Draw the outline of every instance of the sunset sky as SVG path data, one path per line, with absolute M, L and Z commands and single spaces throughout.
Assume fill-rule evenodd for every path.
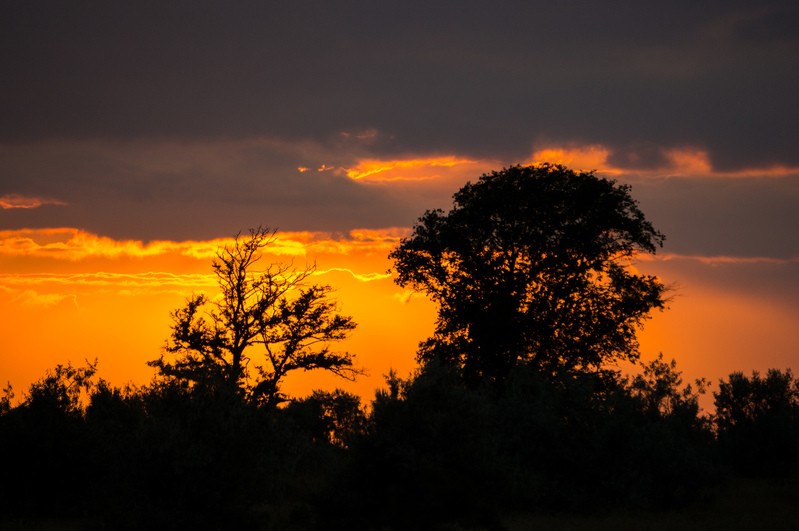
M 154 372 L 144 362 L 156 358 L 169 333 L 170 314 L 190 293 L 214 291 L 210 265 L 215 249 L 238 231 L 263 224 L 281 230 L 266 261 L 318 266 L 314 281 L 333 285 L 342 310 L 360 325 L 345 346 L 369 373 L 354 384 L 312 374 L 291 379 L 287 391 L 301 395 L 318 386 L 344 388 L 369 397 L 391 367 L 406 375 L 413 367 L 416 344 L 432 330 L 435 308 L 423 297 L 394 286 L 387 254 L 427 208 L 449 208 L 453 192 L 482 173 L 518 163 L 555 162 L 629 183 L 645 214 L 667 238 L 664 249 L 635 266 L 672 286 L 670 309 L 653 317 L 641 335 L 643 358 L 673 357 L 688 378 L 704 376 L 714 382 L 734 371 L 799 366 L 799 3 L 791 1 L 711 1 L 509 2 L 445 1 L 142 2 L 5 0 L 0 5 L 0 384 L 11 381 L 18 396 L 50 366 L 99 358 L 99 374 L 116 384 L 148 382 Z

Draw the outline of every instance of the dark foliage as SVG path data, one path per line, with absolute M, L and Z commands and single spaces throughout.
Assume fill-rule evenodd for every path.
M 347 377 L 355 374 L 350 354 L 331 351 L 330 343 L 344 338 L 355 325 L 328 300 L 329 287 L 304 284 L 313 269 L 297 272 L 280 265 L 253 269 L 275 233 L 259 228 L 220 251 L 213 265 L 223 295 L 216 303 L 198 295 L 173 314 L 172 334 L 162 357 L 151 363 L 160 373 L 150 385 L 121 389 L 94 378 L 96 366 L 58 366 L 32 385 L 20 404 L 13 405 L 10 384 L 0 398 L 0 444 L 6 490 L 0 498 L 0 521 L 33 518 L 78 519 L 104 529 L 222 530 L 503 528 L 504 515 L 518 511 L 587 513 L 614 509 L 659 510 L 682 506 L 698 497 L 725 470 L 784 478 L 797 476 L 799 437 L 799 384 L 790 371 L 770 370 L 765 377 L 735 373 L 715 393 L 716 415 L 702 417 L 697 400 L 706 382 L 685 385 L 675 363 L 656 359 L 631 378 L 607 367 L 608 360 L 638 358 L 635 330 L 653 308 L 663 307 L 664 286 L 655 278 L 633 274 L 625 265 L 638 252 L 654 252 L 664 238 L 646 221 L 625 186 L 558 166 L 514 167 L 487 175 L 457 192 L 452 212 L 428 211 L 394 253 L 400 283 L 427 291 L 440 306 L 435 335 L 421 347 L 419 372 L 405 380 L 392 373 L 368 409 L 354 396 L 338 389 L 288 401 L 279 384 L 290 370 L 325 369 Z
M 353 448 L 353 468 L 343 492 L 353 492 L 364 508 L 360 513 L 343 512 L 344 517 L 350 519 L 357 517 L 363 519 L 347 522 L 355 527 L 380 524 L 401 528 L 413 529 L 452 519 L 454 515 L 475 521 L 484 521 L 495 516 L 490 512 L 496 505 L 500 476 L 494 461 L 499 457 L 488 403 L 482 394 L 464 387 L 461 381 L 448 368 L 431 367 L 411 381 L 392 380 L 393 391 L 379 392 L 374 402 L 368 436 L 363 438 Z
M 631 196 L 629 187 L 588 173 L 575 172 L 562 166 L 545 164 L 538 166 L 517 166 L 483 175 L 476 184 L 469 183 L 454 195 L 454 206 L 447 214 L 440 210 L 427 211 L 415 224 L 413 232 L 389 255 L 394 261 L 398 283 L 427 293 L 439 307 L 435 334 L 420 347 L 419 360 L 424 363 L 434 360 L 460 369 L 467 382 L 499 381 L 520 363 L 552 373 L 565 369 L 593 370 L 614 359 L 636 360 L 639 354 L 635 331 L 652 309 L 664 306 L 664 286 L 654 277 L 634 274 L 626 265 L 638 252 L 653 253 L 665 239 L 646 219 Z
M 88 436 L 83 424 L 81 398 L 89 386 L 95 370 L 94 364 L 76 368 L 69 364 L 56 366 L 41 379 L 31 385 L 27 395 L 17 407 L 7 409 L 0 419 L 0 453 L 4 460 L 3 472 L 4 496 L 0 497 L 0 514 L 43 515 L 80 515 L 83 509 L 83 499 L 91 488 L 89 472 L 91 465 L 91 453 L 88 447 Z
M 762 377 L 756 370 L 749 378 L 740 372 L 732 373 L 727 381 L 721 380 L 718 392 L 714 393 L 716 410 L 715 420 L 720 448 L 726 463 L 735 470 L 749 475 L 784 476 L 799 476 L 799 381 L 793 375 L 790 369 L 783 371 L 771 369 Z
M 291 401 L 285 411 L 287 417 L 298 428 L 305 432 L 313 442 L 333 445 L 345 448 L 349 446 L 354 438 L 362 436 L 366 431 L 367 419 L 358 396 L 338 389 L 332 392 L 315 391 L 308 397 Z
M 697 394 L 682 383 L 673 366 L 657 360 L 642 377 L 630 381 L 614 373 L 562 372 L 555 381 L 526 366 L 510 372 L 503 390 L 499 395 L 492 386 L 478 389 L 465 384 L 454 369 L 429 363 L 418 376 L 406 381 L 390 377 L 388 390 L 376 395 L 368 434 L 353 446 L 352 470 L 340 492 L 355 492 L 365 510 L 358 513 L 362 520 L 349 520 L 348 525 L 380 524 L 394 528 L 420 528 L 420 513 L 430 525 L 457 521 L 464 526 L 496 527 L 507 512 L 528 510 L 590 512 L 615 507 L 658 509 L 678 506 L 696 498 L 699 491 L 713 480 L 711 426 L 697 417 Z
M 797 415 L 797 382 L 789 371 L 770 371 L 766 376 L 733 374 L 717 393 L 718 412 L 712 420 L 699 415 L 697 399 L 702 387 L 685 386 L 673 363 L 657 359 L 632 378 L 613 372 L 563 371 L 554 379 L 524 365 L 509 373 L 500 392 L 494 385 L 469 386 L 454 368 L 431 363 L 407 380 L 392 375 L 366 412 L 357 398 L 342 391 L 318 392 L 275 409 L 245 400 L 239 392 L 189 386 L 173 379 L 156 381 L 145 387 L 120 389 L 92 379 L 93 368 L 57 367 L 31 388 L 21 403 L 0 413 L 0 441 L 7 489 L 0 502 L 3 518 L 79 518 L 113 529 L 348 529 L 466 527 L 501 528 L 504 515 L 519 511 L 588 513 L 612 509 L 661 510 L 689 504 L 721 477 L 719 463 L 744 474 L 783 478 L 796 473 Z

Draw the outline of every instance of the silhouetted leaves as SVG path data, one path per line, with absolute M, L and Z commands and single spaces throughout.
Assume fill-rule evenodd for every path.
M 720 382 L 718 392 L 714 393 L 716 410 L 715 419 L 720 447 L 728 463 L 734 468 L 748 474 L 785 476 L 799 471 L 799 384 L 790 369 L 783 371 L 771 369 L 762 377 L 756 370 L 749 378 L 739 371 L 731 374 L 728 380 Z
M 711 459 L 712 435 L 709 425 L 696 417 L 696 393 L 682 386 L 673 366 L 657 361 L 658 370 L 632 382 L 613 372 L 589 373 L 582 371 L 562 371 L 555 380 L 529 367 L 519 367 L 510 372 L 500 393 L 492 386 L 477 388 L 467 385 L 453 368 L 430 363 L 418 375 L 403 381 L 391 375 L 387 388 L 376 395 L 366 436 L 352 446 L 352 469 L 337 492 L 353 492 L 364 512 L 337 514 L 353 528 L 369 524 L 394 528 L 415 528 L 456 522 L 463 526 L 497 527 L 504 513 L 529 510 L 589 512 L 615 507 L 646 509 L 674 507 L 695 499 L 699 491 L 713 481 L 715 470 Z M 672 408 L 660 407 L 664 395 L 673 398 Z
M 90 480 L 91 454 L 88 435 L 84 427 L 81 399 L 92 386 L 92 378 L 96 370 L 96 362 L 85 367 L 74 367 L 70 364 L 57 366 L 31 385 L 22 403 L 8 411 L 0 417 L 0 452 L 4 460 L 3 473 L 6 486 L 5 495 L 0 498 L 0 512 L 24 515 L 80 515 L 85 509 L 81 499 L 89 495 L 92 485 Z
M 639 253 L 654 253 L 665 239 L 645 218 L 630 195 L 629 187 L 586 173 L 578 173 L 561 166 L 545 164 L 538 166 L 516 166 L 481 176 L 476 184 L 469 183 L 455 194 L 452 211 L 428 210 L 418 221 L 410 235 L 389 256 L 394 260 L 398 284 L 426 292 L 439 307 L 434 335 L 422 345 L 418 358 L 425 363 L 433 359 L 460 369 L 468 382 L 500 380 L 519 364 L 528 364 L 551 374 L 562 368 L 592 370 L 613 359 L 636 360 L 638 353 L 635 331 L 652 309 L 664 307 L 664 286 L 654 277 L 636 274 L 624 266 Z

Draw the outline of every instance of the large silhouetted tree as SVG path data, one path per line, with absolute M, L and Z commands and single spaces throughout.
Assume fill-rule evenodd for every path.
M 350 317 L 338 314 L 336 304 L 329 299 L 330 286 L 310 285 L 306 282 L 315 269 L 311 266 L 299 271 L 288 265 L 272 264 L 262 269 L 257 268 L 264 249 L 275 240 L 275 231 L 264 228 L 250 229 L 248 235 L 237 235 L 234 243 L 219 250 L 212 266 L 221 292 L 218 298 L 210 299 L 205 295 L 195 295 L 188 299 L 185 307 L 173 312 L 172 334 L 160 358 L 148 363 L 165 376 L 185 380 L 191 384 L 217 388 L 221 386 L 246 394 L 252 400 L 274 404 L 282 399 L 279 388 L 282 379 L 291 371 L 321 369 L 352 379 L 357 374 L 351 353 L 332 351 L 331 343 L 345 339 L 356 326 Z
M 644 216 L 630 194 L 630 188 L 587 172 L 576 172 L 559 165 L 546 164 L 534 166 L 516 166 L 481 176 L 477 183 L 468 183 L 454 195 L 454 206 L 447 214 L 441 210 L 427 211 L 416 223 L 412 234 L 390 253 L 397 273 L 396 282 L 427 293 L 439 306 L 434 335 L 420 346 L 420 362 L 435 360 L 460 368 L 467 381 L 502 379 L 516 364 L 528 364 L 545 371 L 594 369 L 613 359 L 635 360 L 638 356 L 637 329 L 653 308 L 663 308 L 665 287 L 655 277 L 637 274 L 627 266 L 637 253 L 654 253 L 665 239 Z

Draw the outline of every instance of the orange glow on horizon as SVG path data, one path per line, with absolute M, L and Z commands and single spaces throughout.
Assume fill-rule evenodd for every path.
M 0 385 L 10 380 L 20 397 L 30 383 L 56 364 L 99 358 L 100 375 L 116 385 L 147 382 L 154 374 L 144 363 L 157 357 L 169 332 L 170 312 L 182 306 L 191 293 L 203 292 L 213 297 L 218 289 L 209 261 L 217 246 L 231 240 L 183 242 L 122 242 L 74 229 L 0 231 L 0 306 L 3 310 L 5 330 L 14 331 L 0 336 Z M 354 230 L 345 235 L 308 232 L 278 233 L 280 241 L 265 254 L 264 263 L 285 263 L 298 255 L 317 265 L 313 281 L 333 286 L 342 312 L 353 317 L 359 326 L 341 348 L 356 354 L 356 362 L 369 373 L 352 383 L 318 372 L 290 376 L 285 388 L 289 393 L 299 397 L 316 388 L 342 387 L 369 400 L 391 368 L 406 376 L 415 366 L 416 345 L 431 334 L 435 320 L 435 307 L 425 296 L 394 285 L 387 254 L 409 230 L 392 228 L 381 230 Z M 635 268 L 679 287 L 668 311 L 655 313 L 640 335 L 643 360 L 653 359 L 659 353 L 676 358 L 687 379 L 704 376 L 714 382 L 734 371 L 790 366 L 791 354 L 797 347 L 792 326 L 799 317 L 791 308 L 776 308 L 749 295 L 706 287 L 685 271 L 740 267 L 757 268 L 786 267 L 799 262 L 799 257 L 790 259 L 685 256 L 669 254 L 635 256 Z M 769 353 L 756 352 L 762 331 L 769 330 Z M 9 245 L 22 239 L 32 240 L 25 245 Z M 58 252 L 46 247 L 57 244 Z M 60 263 L 71 266 L 62 271 Z
M 117 385 L 147 382 L 154 373 L 144 362 L 157 358 L 169 332 L 170 312 L 182 306 L 189 294 L 203 292 L 214 298 L 218 287 L 210 266 L 218 246 L 231 243 L 231 239 L 200 241 L 120 241 L 72 228 L 0 231 L 0 308 L 4 317 L 4 330 L 14 332 L 0 335 L 0 383 L 12 382 L 19 398 L 30 383 L 56 364 L 99 358 L 99 375 Z M 434 317 L 432 305 L 420 296 L 411 301 L 396 296 L 401 290 L 392 282 L 387 255 L 408 229 L 390 228 L 382 230 L 360 229 L 342 235 L 308 232 L 279 232 L 274 243 L 265 250 L 262 266 L 270 263 L 295 264 L 298 269 L 316 264 L 312 282 L 331 285 L 342 313 L 353 316 L 359 327 L 340 348 L 355 353 L 357 363 L 369 373 L 353 384 L 318 372 L 292 376 L 286 384 L 288 393 L 301 396 L 318 387 L 342 387 L 367 397 L 383 384 L 383 375 L 393 368 L 406 375 L 412 368 L 417 343 L 430 333 Z
M 154 374 L 143 362 L 156 358 L 169 332 L 170 312 L 181 307 L 192 292 L 215 293 L 216 285 L 210 265 L 219 247 L 231 243 L 233 238 L 175 241 L 118 240 L 76 228 L 0 230 L 0 308 L 6 333 L 0 335 L 0 386 L 11 380 L 19 397 L 31 382 L 57 363 L 99 358 L 100 375 L 118 386 L 131 380 L 143 384 Z M 680 288 L 670 310 L 655 314 L 640 336 L 643 358 L 652 360 L 661 350 L 666 358 L 674 357 L 687 376 L 705 376 L 714 381 L 734 371 L 789 366 L 799 347 L 794 328 L 799 316 L 795 307 L 775 307 L 733 284 L 726 290 L 707 282 L 716 273 L 738 267 L 756 268 L 795 267 L 799 258 L 712 256 L 666 254 L 635 256 L 635 268 Z M 435 306 L 423 296 L 394 285 L 387 255 L 411 230 L 406 226 L 379 229 L 355 229 L 342 233 L 315 231 L 280 232 L 265 254 L 264 263 L 293 263 L 299 268 L 316 265 L 313 281 L 333 286 L 343 314 L 352 315 L 359 326 L 342 348 L 357 354 L 357 362 L 370 373 L 354 384 L 317 373 L 292 376 L 287 392 L 299 396 L 317 387 L 341 387 L 369 399 L 391 367 L 404 375 L 415 367 L 415 348 L 434 330 Z M 445 198 L 467 181 L 502 166 L 499 162 L 450 155 L 392 160 L 367 159 L 354 162 L 348 170 L 315 164 L 298 171 L 329 170 L 333 178 L 349 179 L 364 186 L 385 185 L 401 195 Z M 715 170 L 706 151 L 696 148 L 664 149 L 662 168 L 626 169 L 611 165 L 612 152 L 602 145 L 540 148 L 531 155 L 529 163 L 552 162 L 622 177 L 657 178 L 672 176 L 687 178 L 779 177 L 799 174 L 799 168 L 773 167 L 726 172 Z M 7 195 L 0 198 L 1 208 L 34 208 L 49 203 Z M 757 349 L 764 330 L 769 332 L 763 344 L 771 350 Z

